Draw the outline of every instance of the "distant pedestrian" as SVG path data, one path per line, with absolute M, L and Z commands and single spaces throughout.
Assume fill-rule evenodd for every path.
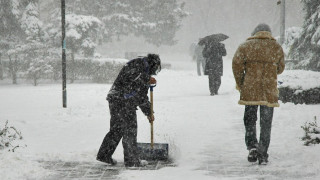
M 221 84 L 221 76 L 223 76 L 223 61 L 222 56 L 226 56 L 226 52 L 225 45 L 220 42 L 212 41 L 205 45 L 205 46 L 202 53 L 204 58 L 206 59 L 206 61 L 204 73 L 206 75 L 208 75 L 209 81 L 209 85 L 210 95 L 217 95 Z
M 97 160 L 113 165 L 117 162 L 111 158 L 121 138 L 124 152 L 124 163 L 126 167 L 137 167 L 142 166 L 141 162 L 138 156 L 137 147 L 137 117 L 136 112 L 138 105 L 143 113 L 148 117 L 149 121 L 154 121 L 154 117 L 151 113 L 151 109 L 147 94 L 150 84 L 155 84 L 156 80 L 150 75 L 156 75 L 161 69 L 161 64 L 159 56 L 155 54 L 148 54 L 147 57 L 136 58 L 128 62 L 121 70 L 113 84 L 108 94 L 107 99 L 109 103 L 110 117 L 111 115 L 110 124 L 110 129 L 103 141 L 97 155 Z
M 197 44 L 195 47 L 193 56 L 193 60 L 195 60 L 197 65 L 197 73 L 200 77 L 201 76 L 201 72 L 205 73 L 204 72 L 206 60 L 203 56 L 202 51 L 203 53 L 203 46 Z
M 250 37 L 242 44 L 238 48 L 233 58 L 232 68 L 237 88 L 240 92 L 240 97 L 239 104 L 245 105 L 244 122 L 246 132 L 245 135 L 245 141 L 248 151 L 249 149 L 248 162 L 254 162 L 259 161 L 259 164 L 268 164 L 268 149 L 270 142 L 271 129 L 274 107 L 279 107 L 278 98 L 279 92 L 277 86 L 277 75 L 282 73 L 285 67 L 284 60 L 284 53 L 282 48 L 272 36 L 270 27 L 266 24 L 259 24 L 252 33 L 252 37 Z M 260 140 L 257 142 L 256 132 L 257 110 L 260 105 Z

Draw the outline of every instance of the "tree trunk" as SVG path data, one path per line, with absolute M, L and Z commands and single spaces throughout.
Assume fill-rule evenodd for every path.
M 54 81 L 57 81 L 59 79 L 59 75 L 60 71 L 59 72 L 58 68 L 61 69 L 61 67 L 57 64 L 59 63 L 55 62 L 51 65 L 53 65 L 53 77 Z
M 1 80 L 5 79 L 3 77 L 3 69 L 2 60 L 1 59 L 2 55 L 0 52 L 0 80 Z
M 11 58 L 11 56 L 9 56 L 9 71 L 12 79 L 12 83 L 15 84 L 17 84 L 16 78 L 16 74 L 13 62 Z
M 13 68 L 13 84 L 17 84 L 17 75 L 18 67 L 17 56 L 16 56 L 14 61 Z
M 37 86 L 37 73 L 35 72 L 33 76 L 33 81 L 34 81 L 33 85 L 36 86 Z
M 71 82 L 69 83 L 73 83 L 75 79 L 75 57 L 73 49 L 71 52 L 71 63 L 70 68 L 71 74 L 70 72 L 71 76 L 70 78 Z

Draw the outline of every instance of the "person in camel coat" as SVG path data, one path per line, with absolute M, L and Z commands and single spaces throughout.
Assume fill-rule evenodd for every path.
M 282 48 L 272 36 L 270 27 L 266 24 L 259 24 L 254 30 L 251 37 L 250 37 L 242 44 L 238 48 L 233 58 L 232 67 L 234 76 L 236 83 L 236 87 L 240 93 L 240 100 L 237 102 L 241 105 L 245 105 L 244 120 L 245 130 L 246 128 L 245 138 L 246 146 L 249 151 L 248 160 L 250 162 L 255 162 L 259 159 L 259 164 L 267 164 L 269 155 L 267 153 L 270 142 L 271 127 L 273 116 L 274 107 L 279 107 L 278 98 L 279 92 L 277 86 L 277 75 L 282 73 L 285 67 L 284 60 L 284 53 Z M 258 142 L 256 135 L 257 110 L 260 105 L 260 138 Z

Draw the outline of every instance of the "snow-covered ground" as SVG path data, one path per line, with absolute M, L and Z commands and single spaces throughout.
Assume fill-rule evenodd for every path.
M 221 87 L 218 96 L 209 96 L 208 81 L 207 76 L 196 76 L 196 64 L 187 57 L 162 56 L 165 62 L 172 58 L 172 70 L 163 69 L 157 77 L 158 84 L 154 91 L 155 129 L 155 142 L 169 143 L 170 154 L 175 160 L 177 167 L 168 167 L 155 171 L 139 171 L 125 170 L 120 173 L 117 178 L 125 180 L 135 179 L 139 180 L 150 179 L 156 180 L 233 179 L 320 179 L 320 145 L 305 147 L 300 139 L 304 134 L 301 127 L 307 121 L 312 121 L 315 116 L 320 117 L 320 105 L 295 105 L 291 103 L 281 104 L 280 108 L 275 109 L 272 132 L 272 137 L 269 150 L 270 162 L 267 166 L 261 166 L 247 162 L 247 152 L 244 141 L 244 127 L 242 122 L 244 107 L 237 104 L 239 95 L 235 89 L 235 85 L 231 69 L 231 59 L 226 59 L 224 65 L 224 74 Z M 68 102 L 68 108 L 62 108 L 61 84 L 41 84 L 36 87 L 28 84 L 10 85 L 0 85 L 0 128 L 8 120 L 10 125 L 14 126 L 21 131 L 24 138 L 19 144 L 28 146 L 19 148 L 14 153 L 10 152 L 0 151 L 0 179 L 43 179 L 52 173 L 42 167 L 41 161 L 61 160 L 66 161 L 95 162 L 95 157 L 101 142 L 109 128 L 109 116 L 108 104 L 105 98 L 111 84 L 67 84 Z M 138 142 L 149 142 L 149 122 L 138 109 Z M 120 143 L 113 157 L 119 161 L 123 161 L 122 148 Z

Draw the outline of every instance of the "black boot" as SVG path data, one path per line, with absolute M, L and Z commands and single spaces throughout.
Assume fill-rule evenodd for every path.
M 110 157 L 111 158 L 105 158 L 97 157 L 96 160 L 98 160 L 98 161 L 106 163 L 110 165 L 116 165 L 117 163 L 118 162 Z
M 256 148 L 253 148 L 249 150 L 248 161 L 251 162 L 256 162 L 258 158 L 258 153 Z
M 260 165 L 267 165 L 268 163 L 268 154 L 264 155 L 258 155 L 259 166 Z

